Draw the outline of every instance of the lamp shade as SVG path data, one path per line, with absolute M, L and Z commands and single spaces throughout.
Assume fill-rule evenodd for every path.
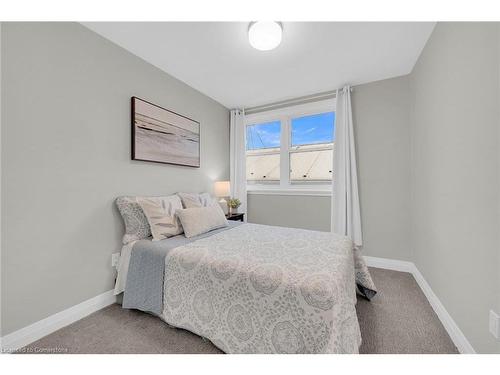
M 214 190 L 215 196 L 220 197 L 225 197 L 230 196 L 230 182 L 228 181 L 216 181 L 214 186 Z

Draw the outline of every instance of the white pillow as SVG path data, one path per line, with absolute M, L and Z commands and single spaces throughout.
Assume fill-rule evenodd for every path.
M 184 193 L 180 192 L 176 194 L 180 197 L 184 209 L 185 208 L 202 207 L 202 204 L 200 198 L 200 194 L 196 193 Z
M 183 207 L 186 208 L 201 207 L 205 207 L 213 205 L 217 203 L 213 197 L 208 193 L 200 193 L 202 194 L 194 193 L 186 193 L 180 192 L 176 194 L 180 197 Z
M 184 233 L 187 238 L 193 237 L 210 231 L 219 228 L 226 227 L 228 223 L 222 210 L 218 204 L 206 207 L 197 207 L 178 210 L 176 213 L 183 227 Z
M 201 193 L 199 196 L 201 202 L 203 207 L 213 206 L 214 205 L 218 205 L 218 204 L 217 200 L 208 193 Z
M 182 204 L 180 198 L 175 195 L 164 197 L 138 197 L 137 200 L 143 211 L 149 223 L 153 237 L 153 241 L 157 241 L 180 234 L 184 231 L 176 215 L 176 211 L 182 209 Z

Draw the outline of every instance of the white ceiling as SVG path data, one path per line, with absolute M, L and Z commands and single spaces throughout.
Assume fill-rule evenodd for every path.
M 229 108 L 247 107 L 333 90 L 345 84 L 355 85 L 403 75 L 410 73 L 433 28 L 435 23 L 394 23 L 284 22 L 283 41 L 277 49 L 270 51 L 257 51 L 248 44 L 247 33 L 248 23 L 242 22 L 100 22 L 92 22 L 83 24 L 89 28 L 212 98 Z

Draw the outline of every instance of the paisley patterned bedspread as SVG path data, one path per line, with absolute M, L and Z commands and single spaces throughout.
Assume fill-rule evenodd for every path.
M 330 233 L 252 224 L 246 224 L 177 248 L 169 252 L 165 258 L 164 305 L 162 318 L 171 325 L 189 330 L 210 340 L 225 353 L 358 353 L 361 337 L 355 308 L 356 300 L 356 281 L 359 291 L 367 292 L 368 299 L 376 292 L 367 268 L 360 255 L 353 251 L 352 242 L 347 238 Z

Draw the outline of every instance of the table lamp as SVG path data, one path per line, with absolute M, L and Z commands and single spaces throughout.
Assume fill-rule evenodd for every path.
M 228 214 L 229 210 L 228 205 L 228 201 L 224 198 L 226 198 L 230 196 L 230 182 L 228 181 L 216 181 L 214 185 L 214 192 L 216 197 L 221 198 L 218 202 L 225 214 Z

